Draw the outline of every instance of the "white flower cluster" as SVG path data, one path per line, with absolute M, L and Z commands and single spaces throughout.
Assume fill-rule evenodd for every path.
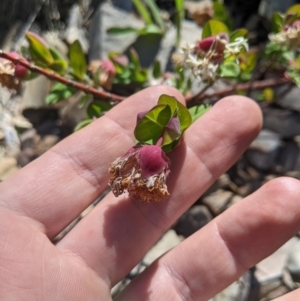
M 192 74 L 197 78 L 200 78 L 202 81 L 212 83 L 217 79 L 218 75 L 217 71 L 224 58 L 231 56 L 235 56 L 239 54 L 242 50 L 248 50 L 248 41 L 244 37 L 240 37 L 236 38 L 234 42 L 230 42 L 217 36 L 215 41 L 207 52 L 202 51 L 200 55 L 196 49 L 197 45 L 183 47 L 181 50 L 181 55 L 179 56 L 177 55 L 173 57 L 174 62 L 178 65 L 191 70 Z M 218 45 L 223 45 L 223 47 L 218 47 Z
M 188 46 L 182 48 L 183 56 L 183 64 L 182 66 L 191 70 L 192 74 L 197 78 L 201 78 L 202 81 L 207 82 L 213 82 L 216 80 L 217 74 L 217 70 L 219 66 L 220 65 L 213 62 L 212 61 L 209 55 L 202 57 L 204 58 L 199 58 L 189 46 L 187 45 Z
M 276 34 L 270 34 L 269 37 L 270 40 L 273 41 L 282 46 L 286 46 L 291 49 L 295 50 L 300 48 L 300 26 L 290 26 L 284 31 L 280 32 Z

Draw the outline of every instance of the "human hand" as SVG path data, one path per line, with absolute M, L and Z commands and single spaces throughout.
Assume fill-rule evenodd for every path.
M 132 269 L 159 238 L 198 197 L 224 172 L 235 162 L 258 133 L 261 126 L 261 113 L 255 103 L 244 97 L 234 96 L 222 100 L 185 132 L 183 141 L 170 155 L 172 164 L 168 185 L 171 196 L 164 202 L 154 202 L 147 204 L 129 198 L 125 195 L 116 198 L 110 193 L 56 245 L 50 241 L 75 218 L 105 190 L 109 177 L 107 170 L 110 162 L 127 151 L 134 143 L 133 131 L 137 113 L 148 109 L 155 104 L 160 94 L 170 94 L 183 102 L 182 96 L 175 90 L 169 87 L 152 87 L 130 97 L 101 118 L 63 141 L 0 185 L 0 300 L 11 301 L 111 300 L 110 289 Z M 207 300 L 235 280 L 249 268 L 274 251 L 299 230 L 300 222 L 300 207 L 297 202 L 300 191 L 299 182 L 293 179 L 282 178 L 271 181 L 256 192 L 229 209 L 158 260 L 139 276 L 117 297 L 117 301 L 178 300 Z M 279 300 L 295 300 L 295 295 L 291 294 Z

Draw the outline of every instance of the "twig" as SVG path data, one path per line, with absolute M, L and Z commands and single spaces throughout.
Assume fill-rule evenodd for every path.
M 19 64 L 32 71 L 43 75 L 53 80 L 60 82 L 64 84 L 75 88 L 81 91 L 85 92 L 103 100 L 121 102 L 126 98 L 123 96 L 111 93 L 105 91 L 101 91 L 95 88 L 63 77 L 52 71 L 49 71 L 40 67 L 34 65 L 23 59 L 21 56 L 18 58 L 0 49 L 0 57 L 11 61 L 15 63 L 15 64 Z M 270 79 L 259 81 L 251 81 L 244 83 L 236 84 L 224 89 L 216 91 L 212 93 L 203 93 L 212 85 L 209 84 L 203 88 L 200 92 L 195 95 L 190 96 L 186 97 L 186 101 L 189 107 L 198 104 L 202 102 L 206 99 L 210 99 L 216 97 L 222 97 L 230 94 L 238 90 L 242 90 L 244 91 L 249 89 L 254 90 L 259 90 L 263 89 L 267 87 L 274 87 L 283 85 L 288 83 L 292 83 L 292 79 L 284 77 L 277 79 Z
M 32 71 L 43 75 L 51 79 L 62 83 L 68 86 L 73 87 L 81 91 L 85 92 L 103 100 L 114 101 L 118 102 L 123 101 L 125 97 L 107 92 L 105 91 L 101 91 L 93 87 L 85 85 L 80 83 L 63 77 L 52 71 L 49 71 L 40 67 L 34 65 L 25 60 L 20 56 L 20 58 L 17 58 L 2 50 L 0 50 L 0 57 L 11 61 L 16 64 L 19 64 Z
M 249 82 L 233 85 L 227 88 L 213 92 L 214 93 L 204 94 L 199 95 L 196 99 L 194 96 L 188 97 L 186 98 L 186 102 L 190 104 L 187 105 L 191 106 L 195 104 L 198 104 L 202 102 L 206 99 L 209 99 L 215 97 L 222 97 L 230 94 L 238 90 L 243 90 L 243 91 L 247 90 L 251 87 L 252 90 L 261 90 L 267 87 L 271 87 L 280 86 L 291 82 L 293 81 L 289 78 L 284 77 L 277 79 L 270 79 L 259 81 Z
M 262 65 L 253 76 L 251 80 L 250 79 L 250 83 L 252 83 L 259 79 L 262 75 L 264 75 L 267 71 L 273 64 L 276 60 L 276 57 L 274 56 L 272 56 L 269 61 L 265 62 L 266 63 Z M 247 92 L 247 96 L 249 96 L 252 91 L 252 85 L 250 85 L 248 90 Z
M 201 97 L 202 94 L 204 94 L 204 92 L 208 90 L 213 84 L 214 83 L 210 83 L 208 84 L 196 94 L 192 96 L 191 97 L 186 99 L 187 103 L 188 101 L 192 101 L 198 99 L 200 97 Z

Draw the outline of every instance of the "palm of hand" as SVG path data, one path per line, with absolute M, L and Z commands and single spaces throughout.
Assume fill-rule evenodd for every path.
M 176 90 L 165 87 L 155 87 L 141 92 L 131 97 L 87 128 L 73 135 L 0 185 L 0 300 L 73 300 L 111 300 L 110 289 L 133 268 L 156 241 L 197 198 L 212 184 L 214 180 L 234 163 L 259 131 L 261 122 L 260 112 L 254 103 L 242 97 L 232 97 L 221 101 L 208 113 L 189 128 L 185 134 L 184 141 L 171 155 L 172 167 L 169 182 L 171 197 L 167 202 L 143 204 L 124 195 L 116 199 L 110 194 L 86 217 L 60 241 L 55 245 L 50 241 L 104 191 L 108 182 L 107 166 L 117 157 L 124 154 L 134 143 L 132 131 L 134 127 L 136 113 L 149 109 L 149 103 L 154 104 L 160 94 L 166 93 L 182 99 Z M 121 301 L 160 300 L 207 300 L 236 279 L 250 267 L 276 249 L 298 230 L 300 213 L 296 200 L 300 188 L 297 180 L 280 179 L 269 183 L 258 191 L 224 213 L 157 261 L 131 283 L 117 299 Z

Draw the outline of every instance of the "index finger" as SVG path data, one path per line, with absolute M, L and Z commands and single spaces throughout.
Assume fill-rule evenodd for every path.
M 144 90 L 130 97 L 115 107 L 104 116 L 86 128 L 72 135 L 54 147 L 45 154 L 24 168 L 11 178 L 0 184 L 0 205 L 36 220 L 43 224 L 49 237 L 53 237 L 69 224 L 73 220 L 106 189 L 108 180 L 108 164 L 128 150 L 134 143 L 133 131 L 136 121 L 137 113 L 151 108 L 155 104 L 161 94 L 168 94 L 176 97 L 179 101 L 184 102 L 182 95 L 172 87 L 164 86 L 156 86 Z

